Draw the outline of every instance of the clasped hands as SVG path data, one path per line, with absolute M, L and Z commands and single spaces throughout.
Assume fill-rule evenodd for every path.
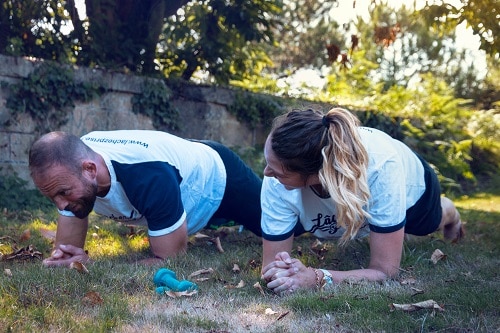
M 68 245 L 60 244 L 52 251 L 51 256 L 43 260 L 43 265 L 47 267 L 60 266 L 65 266 L 69 267 L 73 262 L 79 262 L 83 264 L 89 263 L 90 259 L 88 255 L 83 248 L 80 248 L 72 245 Z
M 79 262 L 83 264 L 91 263 L 92 261 L 85 250 L 81 248 L 71 245 L 63 245 L 61 244 L 52 251 L 51 256 L 42 261 L 45 267 L 49 267 L 64 266 L 69 267 L 74 262 Z M 148 258 L 140 260 L 139 263 L 144 265 L 151 266 L 157 265 L 163 263 L 163 259 L 158 257 Z
M 279 294 L 289 292 L 293 292 L 299 289 L 312 289 L 316 287 L 316 275 L 313 269 L 308 268 L 299 260 L 290 257 L 289 253 L 285 252 L 280 252 L 275 256 L 275 260 L 267 265 L 262 270 L 262 277 L 267 283 L 267 287 Z

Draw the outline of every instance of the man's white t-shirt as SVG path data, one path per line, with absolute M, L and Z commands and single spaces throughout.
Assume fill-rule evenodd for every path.
M 94 209 L 96 213 L 127 224 L 147 225 L 149 236 L 159 236 L 168 234 L 179 228 L 186 219 L 189 234 L 193 234 L 205 227 L 211 217 L 217 210 L 222 200 L 226 184 L 226 171 L 222 160 L 217 152 L 205 144 L 186 140 L 165 132 L 136 130 L 122 130 L 118 131 L 95 131 L 80 137 L 83 142 L 104 158 L 111 177 L 111 188 L 105 197 L 97 197 Z M 61 215 L 74 216 L 70 211 L 60 211 Z

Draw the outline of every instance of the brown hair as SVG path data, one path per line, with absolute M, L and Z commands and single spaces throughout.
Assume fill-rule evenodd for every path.
M 311 175 L 318 174 L 323 187 L 327 189 L 337 208 L 337 220 L 340 226 L 345 227 L 346 231 L 339 243 L 344 244 L 350 239 L 354 238 L 359 229 L 369 215 L 366 211 L 370 195 L 367 179 L 368 156 L 358 133 L 359 120 L 350 112 L 341 108 L 334 108 L 324 115 L 320 112 L 311 110 L 299 111 L 295 110 L 276 118 L 271 129 L 271 147 L 286 169 L 293 172 L 298 172 L 306 178 Z

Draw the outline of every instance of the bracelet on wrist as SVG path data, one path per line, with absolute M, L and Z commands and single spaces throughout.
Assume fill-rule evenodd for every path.
M 316 289 L 322 291 L 325 286 L 329 286 L 333 284 L 333 279 L 332 275 L 328 270 L 324 269 L 316 269 L 311 267 L 307 267 L 314 271 L 316 278 Z M 323 273 L 323 277 L 321 277 L 320 272 L 320 271 Z
M 317 290 L 320 290 L 321 288 L 321 279 L 320 274 L 318 269 L 315 269 L 311 267 L 308 267 L 314 271 L 316 279 L 316 282 L 315 286 Z

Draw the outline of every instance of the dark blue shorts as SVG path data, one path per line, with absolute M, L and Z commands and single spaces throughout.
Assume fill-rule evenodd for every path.
M 262 180 L 254 173 L 252 169 L 245 164 L 238 155 L 225 146 L 215 141 L 203 140 L 192 140 L 206 144 L 218 152 L 225 166 L 227 178 L 225 192 L 221 203 L 218 209 L 213 216 L 213 220 L 219 220 L 215 223 L 221 224 L 225 221 L 233 221 L 237 224 L 242 225 L 255 234 L 260 237 L 262 233 L 260 219 L 261 221 L 261 214 L 260 195 L 262 184 Z
M 427 235 L 437 230 L 440 224 L 442 216 L 441 197 L 441 188 L 436 174 L 429 164 L 421 157 L 417 154 L 424 167 L 425 173 L 425 178 L 426 190 L 418 201 L 410 208 L 406 211 L 406 218 L 405 233 L 420 236 Z

